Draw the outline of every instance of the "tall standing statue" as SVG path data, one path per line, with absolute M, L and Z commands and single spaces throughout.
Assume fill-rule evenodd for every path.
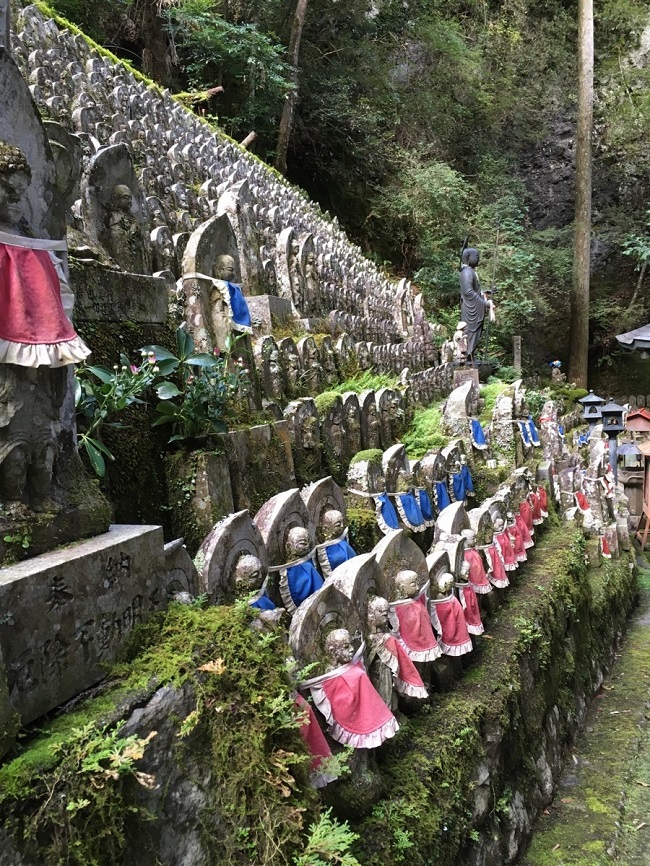
M 461 297 L 461 320 L 467 324 L 467 358 L 469 362 L 474 362 L 474 354 L 481 337 L 485 316 L 493 311 L 493 302 L 487 299 L 485 294 L 481 291 L 479 279 L 475 269 L 478 265 L 480 260 L 480 254 L 475 248 L 467 247 L 462 254 L 461 270 L 459 277 Z
M 43 511 L 50 505 L 50 491 L 59 427 L 59 414 L 65 393 L 66 371 L 60 368 L 85 359 L 90 352 L 74 330 L 70 319 L 74 298 L 66 280 L 60 261 L 55 252 L 65 250 L 65 242 L 32 237 L 34 230 L 25 217 L 24 199 L 31 182 L 32 174 L 29 162 L 19 148 L 0 141 L 0 366 L 0 503 L 17 505 L 24 504 Z

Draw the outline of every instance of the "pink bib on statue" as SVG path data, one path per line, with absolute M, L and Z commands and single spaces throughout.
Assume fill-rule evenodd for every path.
M 472 585 L 459 586 L 460 603 L 462 605 L 468 632 L 473 635 L 479 635 L 484 632 L 484 628 L 481 617 L 476 593 Z
M 428 697 L 428 693 L 419 672 L 401 644 L 394 636 L 388 635 L 383 644 L 383 649 L 394 659 L 389 665 L 393 673 L 393 680 L 396 691 L 402 695 L 424 699 Z
M 522 538 L 524 549 L 528 549 L 534 546 L 534 542 L 530 530 L 520 512 L 519 514 L 515 515 L 515 522 L 520 532 Z
M 399 728 L 397 721 L 372 684 L 360 660 L 336 669 L 305 684 L 309 685 L 315 704 L 324 716 L 328 724 L 330 736 L 340 743 L 358 748 L 376 748 L 388 738 L 393 736 Z
M 491 592 L 491 586 L 486 574 L 482 559 L 479 551 L 474 548 L 467 548 L 464 552 L 464 559 L 470 565 L 469 579 L 475 591 L 480 594 L 485 594 Z
M 426 604 L 426 597 L 423 592 L 418 598 L 392 603 L 391 608 L 398 620 L 400 636 L 400 640 L 411 660 L 422 662 L 435 660 L 441 656 L 441 651 L 434 635 Z
M 496 548 L 495 543 L 483 549 L 485 554 L 488 566 L 488 578 L 493 585 L 498 588 L 506 588 L 509 584 L 509 580 L 507 576 L 500 551 Z
M 439 635 L 439 643 L 443 653 L 450 656 L 460 656 L 472 651 L 473 647 L 468 631 L 462 606 L 456 597 L 453 595 L 448 598 L 440 600 L 432 600 L 431 609 L 431 619 L 434 626 Z

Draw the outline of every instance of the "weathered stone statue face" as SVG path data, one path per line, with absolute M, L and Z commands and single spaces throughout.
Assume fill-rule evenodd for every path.
M 113 189 L 111 197 L 111 204 L 114 210 L 130 214 L 132 210 L 132 193 L 129 187 L 123 184 L 117 184 Z
M 263 582 L 263 574 L 262 565 L 259 559 L 252 555 L 243 555 L 237 561 L 233 575 L 236 597 L 244 597 L 257 590 L 259 590 Z
M 0 141 L 0 223 L 7 227 L 16 227 L 23 216 L 23 210 L 22 199 L 31 181 L 31 170 L 27 161 L 19 149 Z
M 411 473 L 406 472 L 402 470 L 398 473 L 396 485 L 396 491 L 401 493 L 408 492 L 413 485 L 413 477 Z
M 461 570 L 460 579 L 464 582 L 468 582 L 469 578 L 470 570 L 470 564 L 464 561 L 461 566 Z
M 337 510 L 330 510 L 325 513 L 322 520 L 322 529 L 323 537 L 327 540 L 339 538 L 343 534 L 345 527 L 345 518 L 341 512 Z
M 496 518 L 493 522 L 494 531 L 497 533 L 501 532 L 504 528 L 504 521 L 500 518 Z
M 216 258 L 214 269 L 214 276 L 219 279 L 229 282 L 233 281 L 235 277 L 235 263 L 234 258 L 228 255 L 221 255 Z
M 390 608 L 387 600 L 379 596 L 371 599 L 368 605 L 367 620 L 368 630 L 370 634 L 383 633 L 390 630 L 389 612 Z
M 335 667 L 346 664 L 350 662 L 354 655 L 354 651 L 349 632 L 345 629 L 336 629 L 327 636 L 325 643 L 325 651 Z
M 444 596 L 448 595 L 452 588 L 454 583 L 454 576 L 450 573 L 446 572 L 439 575 L 436 581 L 437 588 L 440 595 Z
M 468 265 L 473 268 L 477 267 L 480 261 L 480 255 L 478 250 L 474 248 L 467 248 L 463 251 L 462 258 L 462 263 Z
M 400 599 L 414 598 L 418 594 L 419 588 L 419 577 L 415 571 L 407 570 L 398 572 L 395 578 L 395 586 Z
M 288 534 L 285 549 L 288 562 L 307 556 L 311 549 L 311 544 L 307 530 L 301 527 L 293 527 Z

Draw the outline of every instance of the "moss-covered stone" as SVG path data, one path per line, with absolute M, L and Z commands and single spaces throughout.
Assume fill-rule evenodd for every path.
M 370 507 L 367 508 L 352 506 L 347 509 L 347 518 L 349 530 L 349 541 L 354 550 L 358 553 L 365 553 L 370 552 L 377 542 L 381 540 L 382 534 L 377 524 L 374 508 Z
M 368 462 L 370 465 L 382 467 L 383 453 L 381 449 L 366 449 L 368 450 L 359 451 L 351 458 L 350 465 L 356 464 L 362 462 Z

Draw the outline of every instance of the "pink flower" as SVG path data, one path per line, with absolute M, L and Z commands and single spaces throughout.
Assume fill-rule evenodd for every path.
M 135 365 L 131 364 L 130 367 L 132 373 L 135 374 L 136 374 L 140 372 L 140 368 Z
M 220 355 L 220 349 L 217 347 L 216 346 L 213 350 L 213 355 L 218 356 Z

